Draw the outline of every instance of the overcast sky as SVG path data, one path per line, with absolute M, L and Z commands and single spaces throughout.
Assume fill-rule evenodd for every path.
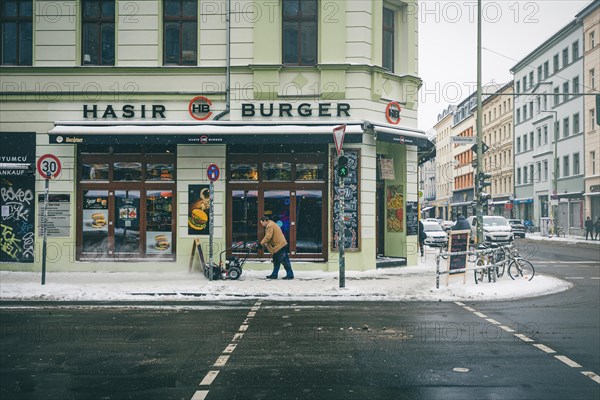
M 418 12 L 419 26 L 419 76 L 424 80 L 419 96 L 419 128 L 426 131 L 431 129 L 437 121 L 437 115 L 450 104 L 457 104 L 476 90 L 477 72 L 476 56 L 477 48 L 477 25 L 476 0 L 419 0 Z M 483 22 L 482 27 L 482 83 L 505 83 L 511 80 L 510 68 L 573 19 L 591 0 L 483 0 L 482 5 Z

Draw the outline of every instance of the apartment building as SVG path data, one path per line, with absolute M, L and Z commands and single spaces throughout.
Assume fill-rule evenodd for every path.
M 471 145 L 455 144 L 451 144 L 454 161 L 454 178 L 452 201 L 450 205 L 452 220 L 455 220 L 459 213 L 467 217 L 474 214 L 473 200 L 474 200 L 474 175 L 473 161 L 475 157 L 475 153 L 471 150 Z M 452 131 L 451 136 L 468 137 L 472 137 L 476 136 L 476 119 L 475 110 L 477 106 L 476 101 L 476 94 L 474 93 L 464 100 L 457 106 L 452 118 L 453 122 L 451 129 Z
M 514 209 L 516 218 L 532 221 L 537 227 L 540 217 L 554 217 L 556 225 L 573 234 L 579 233 L 583 224 L 584 127 L 583 64 L 583 38 L 581 21 L 574 20 L 565 26 L 517 63 L 511 70 L 514 76 L 514 119 L 515 191 Z
M 455 107 L 450 105 L 438 115 L 437 122 L 434 126 L 436 142 L 436 198 L 433 204 L 435 208 L 435 216 L 442 219 L 447 220 L 450 218 L 450 209 L 449 205 L 452 201 L 454 188 L 454 168 L 455 164 L 453 151 L 454 147 L 450 142 L 450 138 L 452 133 L 453 117 Z
M 584 163 L 585 217 L 589 216 L 595 221 L 600 215 L 600 128 L 597 122 L 596 96 L 600 93 L 600 2 L 595 1 L 576 15 L 576 19 L 583 22 L 583 91 L 587 94 L 584 98 L 584 107 L 582 115 L 582 119 L 584 130 Z
M 417 74 L 417 21 L 412 0 L 379 2 L 305 0 L 252 1 L 112 0 L 54 2 L 22 0 L 4 3 L 0 20 L 2 36 L 0 127 L 2 138 L 0 178 L 3 222 L 0 250 L 0 269 L 40 270 L 44 180 L 30 172 L 42 155 L 51 154 L 63 164 L 61 172 L 48 186 L 53 217 L 48 223 L 48 267 L 55 271 L 187 271 L 197 238 L 208 259 L 208 242 L 212 232 L 214 255 L 240 241 L 245 247 L 264 235 L 258 219 L 266 214 L 281 227 L 289 242 L 290 258 L 303 261 L 297 268 L 336 270 L 339 232 L 345 229 L 346 268 L 359 270 L 375 268 L 377 254 L 402 259 L 409 265 L 417 264 L 417 153 L 434 145 L 417 128 L 416 94 L 421 81 Z M 339 192 L 333 129 L 345 125 L 344 150 L 349 159 L 345 190 Z M 250 266 L 268 269 L 270 256 L 261 249 L 250 252 Z M 340 210 L 340 195 L 345 197 L 345 209 Z
M 511 81 L 485 99 L 482 103 L 482 117 L 483 141 L 489 148 L 483 155 L 483 170 L 487 173 L 492 175 L 491 184 L 486 190 L 491 196 L 491 201 L 488 205 L 487 211 L 489 215 L 501 215 L 508 218 L 512 217 L 513 183 L 513 136 L 512 132 L 513 126 L 512 113 L 513 97 L 513 82 Z

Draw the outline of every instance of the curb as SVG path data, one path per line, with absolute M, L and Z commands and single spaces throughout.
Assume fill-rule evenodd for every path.
M 568 246 L 570 247 L 574 245 L 577 247 L 588 248 L 592 249 L 596 248 L 600 250 L 600 244 L 596 241 L 589 243 L 587 243 L 578 239 L 574 239 L 573 241 L 559 240 L 555 241 L 551 239 L 532 239 L 525 237 L 527 238 L 519 238 L 518 241 L 530 244 L 531 243 L 537 243 L 537 244 L 541 243 L 565 247 Z

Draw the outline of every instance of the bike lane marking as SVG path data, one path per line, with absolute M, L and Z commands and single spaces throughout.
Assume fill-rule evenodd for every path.
M 497 322 L 471 307 L 468 306 L 460 302 L 455 302 L 453 303 L 489 322 L 493 324 L 490 320 Z M 583 368 L 580 364 L 563 355 L 554 355 L 554 357 L 572 368 Z M 591 371 L 582 371 L 582 374 L 588 377 L 600 385 L 600 376 Z M 532 343 L 533 346 L 549 354 L 555 353 L 557 352 L 540 343 Z M 518 333 L 514 333 L 514 336 L 526 342 L 534 342 L 536 341 L 523 334 Z M 515 332 L 514 330 L 504 325 L 499 325 L 500 328 L 508 332 Z
M 234 351 L 236 349 L 239 342 L 248 328 L 250 323 L 256 314 L 262 304 L 262 300 L 257 300 L 238 329 L 238 332 L 235 333 L 231 341 L 222 352 L 213 365 L 213 367 L 220 368 L 224 367 L 229 360 L 230 356 Z M 221 369 L 213 369 L 207 373 L 199 384 L 199 386 L 207 387 L 211 385 L 218 375 Z M 197 390 L 192 397 L 191 400 L 205 400 L 210 390 Z

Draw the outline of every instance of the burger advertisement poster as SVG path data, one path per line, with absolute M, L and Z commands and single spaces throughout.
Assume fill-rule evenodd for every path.
M 108 232 L 108 199 L 105 193 L 99 191 L 97 192 L 90 191 L 86 197 L 84 197 L 83 211 L 84 231 Z
M 208 224 L 210 208 L 210 192 L 209 185 L 189 185 L 188 233 L 190 235 L 209 235 L 209 228 Z

